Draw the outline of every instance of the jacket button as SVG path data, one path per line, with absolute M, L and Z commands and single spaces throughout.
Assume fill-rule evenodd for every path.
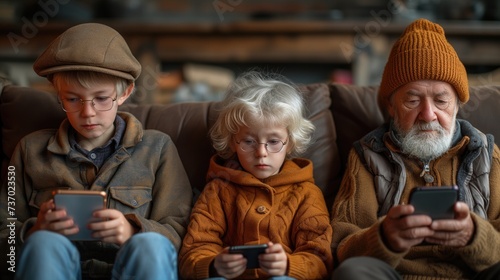
M 257 212 L 261 214 L 265 214 L 266 212 L 266 207 L 261 205 L 262 206 L 258 206 L 257 208 Z
M 131 203 L 133 206 L 137 206 L 138 202 L 136 200 L 132 200 Z

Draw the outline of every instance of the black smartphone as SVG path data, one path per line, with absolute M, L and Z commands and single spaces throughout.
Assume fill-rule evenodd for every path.
M 414 206 L 415 210 L 414 215 L 429 215 L 433 220 L 438 219 L 454 219 L 454 212 L 453 208 L 458 199 L 458 186 L 433 186 L 431 187 L 417 187 L 411 191 L 409 203 Z
M 229 253 L 234 254 L 242 254 L 247 260 L 247 269 L 252 269 L 257 268 L 259 267 L 259 263 L 258 256 L 263 253 L 265 253 L 266 248 L 268 248 L 268 244 L 257 244 L 255 245 L 246 245 L 230 246 L 229 249 Z
M 93 232 L 86 227 L 89 223 L 98 221 L 100 220 L 93 217 L 93 211 L 104 209 L 106 205 L 106 193 L 102 191 L 91 191 L 69 190 L 57 190 L 53 192 L 53 197 L 56 209 L 65 209 L 68 216 L 72 218 L 79 229 L 79 232 L 75 234 L 66 236 L 71 240 L 96 240 L 91 236 Z

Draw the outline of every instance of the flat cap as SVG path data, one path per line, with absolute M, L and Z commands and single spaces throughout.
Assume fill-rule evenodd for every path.
M 141 70 L 141 65 L 133 55 L 124 39 L 117 31 L 110 27 L 102 24 L 94 23 L 85 23 L 71 27 L 57 37 L 37 59 L 33 66 L 34 71 L 39 75 L 43 77 L 62 71 L 90 71 L 99 72 L 123 78 L 134 82 L 140 74 Z

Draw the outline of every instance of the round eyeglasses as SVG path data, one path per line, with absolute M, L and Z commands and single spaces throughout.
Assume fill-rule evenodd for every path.
M 255 151 L 258 147 L 259 145 L 264 144 L 267 152 L 272 153 L 276 153 L 280 152 L 287 143 L 287 141 L 284 142 L 280 140 L 271 140 L 267 142 L 263 143 L 260 143 L 252 139 L 247 139 L 245 140 L 235 141 L 239 146 L 242 151 L 247 152 L 251 152 Z
M 85 100 L 78 98 L 68 98 L 58 99 L 61 106 L 64 111 L 69 113 L 78 112 L 82 110 L 85 102 L 91 102 L 93 108 L 97 111 L 107 111 L 111 110 L 113 106 L 113 102 L 117 100 L 117 95 L 115 98 L 107 97 L 95 97 L 90 100 Z

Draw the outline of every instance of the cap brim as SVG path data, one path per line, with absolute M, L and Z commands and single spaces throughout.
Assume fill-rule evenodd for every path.
M 69 71 L 87 71 L 98 72 L 118 77 L 126 79 L 126 80 L 135 81 L 135 78 L 131 74 L 124 72 L 118 71 L 111 69 L 94 66 L 82 65 L 62 65 L 48 68 L 38 72 L 38 75 L 46 77 L 47 76 L 58 72 Z

